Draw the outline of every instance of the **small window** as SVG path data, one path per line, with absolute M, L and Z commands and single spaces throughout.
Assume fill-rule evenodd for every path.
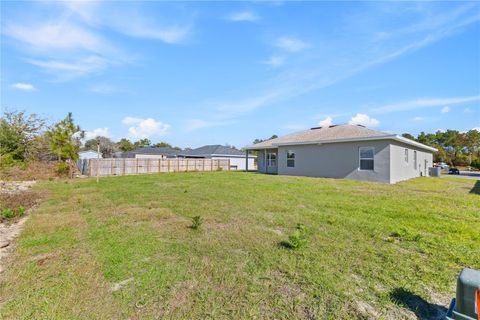
M 359 150 L 359 169 L 362 170 L 374 170 L 374 147 L 360 147 Z
M 287 167 L 294 167 L 295 165 L 295 154 L 294 152 L 289 150 L 288 152 L 287 150 Z
M 413 155 L 414 157 L 413 159 L 414 163 L 414 167 L 416 171 L 417 167 L 417 151 L 414 151 Z
M 407 164 L 409 161 L 409 156 L 408 158 L 409 152 L 409 151 L 406 147 L 404 153 L 405 158 L 404 159 Z
M 267 153 L 267 166 L 273 167 L 277 166 L 276 159 L 276 153 Z

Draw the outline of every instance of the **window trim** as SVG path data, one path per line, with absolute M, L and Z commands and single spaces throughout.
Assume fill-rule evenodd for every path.
M 409 161 L 409 149 L 407 148 L 405 148 L 404 153 L 404 159 L 405 163 L 407 163 L 408 165 Z
M 364 147 L 359 147 L 358 152 L 358 170 L 361 171 L 375 171 L 375 147 L 369 146 L 362 146 Z M 361 160 L 372 160 L 373 164 L 373 168 L 371 169 L 361 169 Z M 362 158 L 361 155 L 361 150 L 363 149 L 371 149 L 373 150 L 373 154 L 372 158 Z
M 294 168 L 295 166 L 295 152 L 292 150 L 287 150 L 286 153 L 286 167 L 289 168 Z M 289 165 L 289 161 L 293 161 L 293 165 Z M 293 157 L 289 157 L 289 155 L 293 155 Z
M 417 152 L 415 149 L 413 154 L 414 154 L 413 158 L 414 156 L 413 160 L 414 166 L 414 170 L 418 170 L 418 165 Z

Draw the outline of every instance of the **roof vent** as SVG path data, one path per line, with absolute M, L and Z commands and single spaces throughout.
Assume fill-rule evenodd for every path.
M 360 127 L 366 128 L 366 126 L 359 124 L 356 125 Z
M 311 130 L 321 129 L 323 127 L 312 127 Z
M 329 128 L 332 128 L 337 126 L 339 125 L 330 125 Z

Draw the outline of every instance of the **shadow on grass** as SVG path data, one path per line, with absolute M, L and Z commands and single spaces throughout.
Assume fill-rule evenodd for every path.
M 403 288 L 396 288 L 390 292 L 390 299 L 395 303 L 414 312 L 418 319 L 423 320 L 435 320 L 444 319 L 447 309 L 443 306 L 435 304 L 430 303 L 425 300 L 421 297 Z
M 475 194 L 480 195 L 480 180 L 477 180 L 474 186 L 470 191 L 470 193 L 471 193 Z

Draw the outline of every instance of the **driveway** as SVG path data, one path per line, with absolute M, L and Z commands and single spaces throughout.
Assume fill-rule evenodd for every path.
M 457 177 L 471 179 L 480 180 L 480 172 L 476 171 L 477 172 L 464 171 L 460 171 L 460 175 L 456 175 L 442 174 L 442 177 Z

